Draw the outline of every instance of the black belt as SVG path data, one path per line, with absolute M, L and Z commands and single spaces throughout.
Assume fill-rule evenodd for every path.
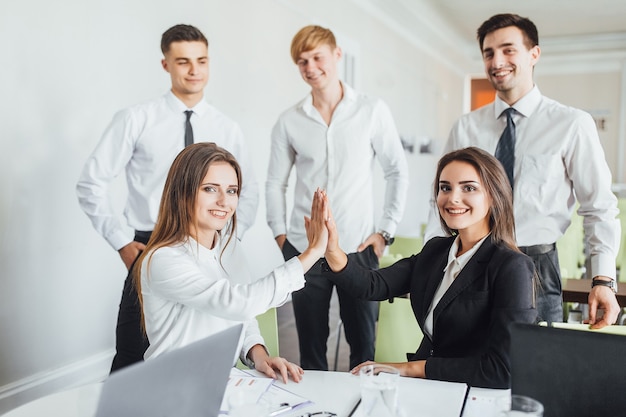
M 135 240 L 139 241 L 145 244 L 147 243 L 150 238 L 152 231 L 137 231 L 136 229 L 135 234 Z
M 550 252 L 556 249 L 556 243 L 550 244 L 544 244 L 528 246 L 520 246 L 519 249 L 524 253 L 530 256 L 537 255 L 545 254 Z

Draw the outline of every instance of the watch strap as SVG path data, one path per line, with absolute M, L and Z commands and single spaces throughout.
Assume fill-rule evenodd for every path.
M 394 237 L 391 236 L 391 234 L 384 230 L 379 230 L 377 233 L 381 235 L 383 238 L 385 242 L 386 247 L 387 246 L 391 245 L 394 241 Z
M 608 287 L 615 293 L 617 293 L 617 288 L 616 284 L 614 280 L 607 280 L 593 279 L 592 282 L 592 288 L 596 286 L 604 286 Z

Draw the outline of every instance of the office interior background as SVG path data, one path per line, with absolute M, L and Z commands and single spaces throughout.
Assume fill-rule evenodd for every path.
M 626 142 L 626 4 L 620 0 L 530 0 L 523 2 L 500 0 L 473 2 L 455 0 L 185 0 L 178 2 L 158 0 L 63 0 L 55 2 L 30 0 L 0 3 L 1 122 L 0 163 L 0 413 L 44 394 L 103 378 L 108 372 L 113 352 L 117 308 L 126 271 L 117 253 L 97 234 L 77 204 L 75 184 L 84 163 L 116 110 L 163 94 L 169 88 L 169 75 L 161 69 L 159 44 L 162 31 L 177 23 L 190 23 L 200 28 L 209 39 L 211 77 L 206 92 L 207 100 L 242 126 L 262 193 L 256 223 L 243 239 L 251 268 L 259 277 L 283 261 L 265 221 L 264 185 L 270 149 L 270 131 L 279 114 L 309 92 L 288 52 L 292 37 L 303 25 L 318 24 L 333 29 L 344 52 L 344 77 L 358 89 L 385 100 L 391 108 L 401 135 L 406 144 L 411 178 L 406 211 L 397 233 L 411 237 L 420 233 L 420 224 L 426 221 L 434 168 L 452 123 L 470 108 L 471 78 L 485 78 L 474 31 L 489 15 L 511 11 L 531 18 L 538 25 L 542 55 L 534 76 L 543 94 L 588 111 L 597 119 L 601 141 L 616 183 L 626 184 L 624 162 Z M 124 179 L 119 177 L 112 189 L 120 212 L 125 198 Z M 381 197 L 385 186 L 380 174 L 373 195 Z

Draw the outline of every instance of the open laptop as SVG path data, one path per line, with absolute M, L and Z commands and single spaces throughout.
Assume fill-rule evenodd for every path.
M 243 325 L 239 324 L 214 335 L 144 362 L 136 364 L 113 373 L 104 383 L 97 410 L 96 417 L 135 417 L 139 416 L 162 417 L 217 417 L 234 360 Z
M 626 416 L 626 337 L 619 335 L 548 327 L 517 323 L 512 325 L 511 357 L 512 393 L 529 396 L 538 400 L 544 405 L 544 417 L 557 417 Z

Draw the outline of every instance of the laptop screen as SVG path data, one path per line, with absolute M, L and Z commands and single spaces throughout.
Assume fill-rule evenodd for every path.
M 133 417 L 140 416 L 163 417 L 217 417 L 233 363 L 243 326 L 239 324 L 204 339 L 146 361 L 115 372 L 105 381 L 99 402 L 96 417 Z

